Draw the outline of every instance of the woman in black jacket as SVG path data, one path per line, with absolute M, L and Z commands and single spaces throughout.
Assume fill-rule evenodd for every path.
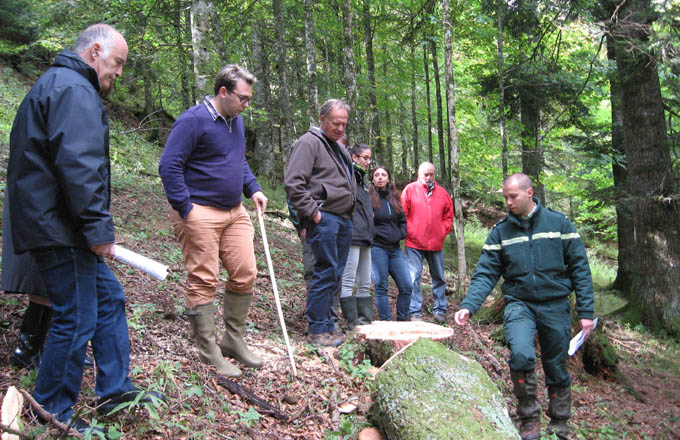
M 371 253 L 370 249 L 373 239 L 374 228 L 373 213 L 369 195 L 364 185 L 364 178 L 371 161 L 371 148 L 365 144 L 356 144 L 350 151 L 352 159 L 356 185 L 356 204 L 353 216 L 353 232 L 351 245 L 341 283 L 340 302 L 341 310 L 350 330 L 357 324 L 370 324 L 373 319 L 373 301 L 370 293 L 371 271 Z M 352 295 L 355 281 L 357 286 L 356 295 Z
M 396 283 L 399 292 L 396 307 L 398 321 L 407 321 L 412 287 L 412 280 L 407 259 L 400 247 L 400 243 L 406 236 L 406 219 L 400 201 L 400 195 L 394 184 L 390 170 L 384 166 L 379 166 L 372 172 L 372 183 L 369 193 L 371 198 L 374 214 L 375 233 L 371 253 L 375 291 L 376 305 L 381 320 L 392 320 L 388 291 L 388 273 Z

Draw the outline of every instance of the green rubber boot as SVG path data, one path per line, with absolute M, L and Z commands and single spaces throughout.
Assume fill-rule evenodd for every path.
M 256 368 L 261 368 L 263 363 L 262 359 L 249 350 L 244 340 L 244 336 L 246 329 L 246 321 L 249 307 L 252 301 L 253 293 L 240 294 L 226 291 L 224 295 L 223 308 L 223 319 L 225 326 L 225 332 L 220 343 L 221 353 L 225 356 L 231 357 L 249 367 Z
M 366 297 L 356 297 L 356 301 L 358 316 L 358 324 L 361 325 L 372 324 L 374 315 L 373 302 L 373 297 L 368 296 Z
M 353 296 L 347 296 L 349 297 L 340 298 L 340 306 L 342 314 L 347 324 L 348 330 L 353 330 L 358 322 L 357 298 Z
M 194 337 L 199 353 L 199 358 L 205 363 L 214 366 L 219 374 L 232 377 L 237 377 L 241 376 L 241 370 L 237 367 L 224 359 L 215 341 L 215 306 L 211 303 L 199 305 L 191 309 L 186 312 L 192 327 Z

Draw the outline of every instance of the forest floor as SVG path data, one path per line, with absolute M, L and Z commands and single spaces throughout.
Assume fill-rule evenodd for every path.
M 109 262 L 126 291 L 131 351 L 131 378 L 141 387 L 159 389 L 169 397 L 168 404 L 155 410 L 143 409 L 131 414 L 123 411 L 105 420 L 112 437 L 152 439 L 355 439 L 360 429 L 370 425 L 371 379 L 377 368 L 367 366 L 357 345 L 351 338 L 339 348 L 321 349 L 305 344 L 305 286 L 302 276 L 301 250 L 295 231 L 283 213 L 274 208 L 264 219 L 285 320 L 294 353 L 297 377 L 293 377 L 282 335 L 257 220 L 250 201 L 246 202 L 256 229 L 257 280 L 246 339 L 251 348 L 264 359 L 264 367 L 258 370 L 243 368 L 243 376 L 233 381 L 288 416 L 282 421 L 245 397 L 226 390 L 212 368 L 201 363 L 191 339 L 190 325 L 183 314 L 183 285 L 186 273 L 181 263 L 181 252 L 170 226 L 165 199 L 158 178 L 125 173 L 114 165 L 113 213 L 117 230 L 117 243 L 171 266 L 169 278 L 160 282 L 119 262 Z M 639 396 L 635 398 L 624 385 L 585 374 L 577 357 L 569 361 L 573 379 L 573 413 L 570 425 L 576 439 L 680 439 L 680 345 L 676 342 L 659 338 L 640 328 L 631 328 L 614 317 L 604 316 L 599 323 L 618 352 L 621 370 Z M 463 329 L 456 328 L 448 346 L 477 358 L 506 397 L 511 415 L 515 409 L 507 364 L 508 350 L 489 337 L 498 325 L 473 325 Z M 19 327 L 27 299 L 21 294 L 0 296 L 0 399 L 12 385 L 31 393 L 36 373 L 10 366 L 10 354 L 18 342 Z M 77 408 L 87 420 L 95 419 L 94 371 L 86 371 Z M 24 432 L 32 436 L 43 431 L 25 405 L 23 414 Z M 338 417 L 337 407 L 349 402 L 358 406 L 354 413 Z M 451 297 L 446 326 L 451 326 L 458 301 Z M 425 290 L 425 310 L 431 310 L 431 295 Z M 396 288 L 390 283 L 391 304 L 396 301 Z M 446 277 L 453 286 L 455 276 L 449 266 Z M 545 394 L 541 393 L 542 409 L 547 410 Z M 7 158 L 4 150 L 1 159 L 4 172 Z M 4 187 L 5 172 L 1 173 L 0 188 Z M 423 285 L 430 281 L 426 270 Z M 544 412 L 543 427 L 548 422 Z

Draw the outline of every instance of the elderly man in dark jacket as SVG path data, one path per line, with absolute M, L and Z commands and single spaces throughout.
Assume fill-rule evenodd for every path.
M 287 195 L 307 232 L 307 241 L 311 244 L 315 258 L 313 277 L 308 286 L 306 313 L 308 324 L 308 343 L 336 347 L 344 342 L 344 338 L 334 332 L 334 323 L 331 316 L 331 302 L 346 263 L 352 235 L 352 215 L 356 199 L 351 159 L 347 151 L 338 144 L 346 128 L 350 106 L 339 100 L 331 98 L 320 109 L 321 128 L 312 128 L 297 140 L 293 146 L 284 183 Z
M 114 256 L 114 227 L 110 211 L 110 173 L 108 116 L 100 95 L 109 94 L 127 58 L 128 50 L 124 37 L 109 25 L 97 24 L 88 28 L 79 36 L 72 51 L 64 50 L 57 56 L 53 65 L 32 87 L 20 106 L 11 131 L 8 185 L 14 248 L 17 253 L 30 252 L 35 258 L 53 308 L 53 321 L 34 389 L 35 400 L 62 422 L 71 422 L 73 428 L 81 432 L 92 431 L 91 425 L 79 418 L 73 419 L 73 408 L 80 390 L 87 344 L 91 340 L 97 368 L 96 393 L 100 396 L 98 412 L 107 413 L 123 402 L 148 401 L 164 397 L 156 392 L 153 396 L 134 387 L 129 378 L 129 340 L 125 312 L 125 297 L 122 287 L 102 258 Z
M 541 438 L 535 371 L 536 357 L 534 343 L 537 332 L 541 349 L 541 358 L 550 399 L 549 412 L 551 419 L 548 430 L 562 440 L 568 438 L 568 420 L 571 410 L 571 381 L 566 365 L 571 326 L 569 293 L 576 291 L 576 308 L 583 332 L 587 335 L 592 330 L 594 309 L 592 281 L 587 256 L 582 239 L 570 221 L 562 214 L 542 207 L 538 199 L 534 198 L 531 179 L 525 174 L 518 173 L 510 176 L 503 182 L 503 193 L 510 212 L 507 217 L 495 225 L 486 241 L 466 296 L 454 318 L 457 325 L 465 325 L 470 315 L 476 312 L 502 275 L 504 279 L 502 289 L 506 305 L 504 313 L 504 331 L 511 353 L 509 361 L 514 393 L 519 400 L 517 412 L 521 422 L 520 433 L 522 440 Z

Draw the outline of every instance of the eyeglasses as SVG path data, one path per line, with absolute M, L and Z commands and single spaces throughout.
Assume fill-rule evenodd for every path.
M 231 91 L 229 93 L 237 96 L 242 104 L 246 104 L 250 102 L 252 98 L 253 97 L 241 95 L 235 92 Z
M 372 160 L 371 156 L 365 155 L 361 156 L 357 156 L 357 157 L 369 162 Z

